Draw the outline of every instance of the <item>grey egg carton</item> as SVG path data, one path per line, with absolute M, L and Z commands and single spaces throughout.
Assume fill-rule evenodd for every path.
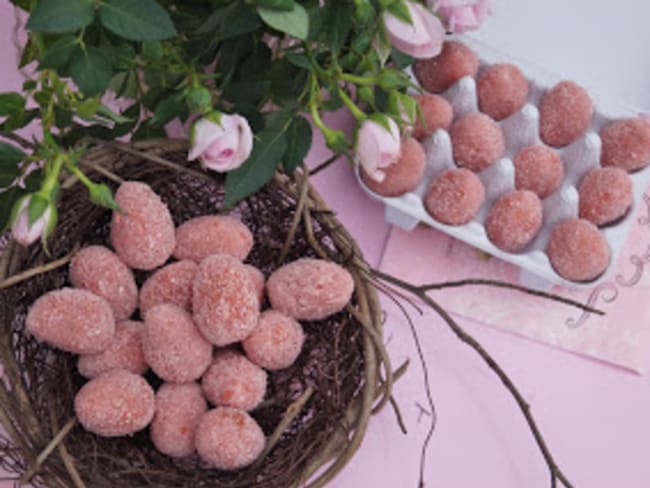
M 589 128 L 583 136 L 568 146 L 555 150 L 560 156 L 564 166 L 565 178 L 557 190 L 542 201 L 543 209 L 543 221 L 541 230 L 532 242 L 519 253 L 508 253 L 498 248 L 488 239 L 484 225 L 488 212 L 498 197 L 514 189 L 515 184 L 513 159 L 519 150 L 534 144 L 542 144 L 539 135 L 539 112 L 537 106 L 542 95 L 560 79 L 544 76 L 529 78 L 530 88 L 527 103 L 516 113 L 498 123 L 503 130 L 506 142 L 506 150 L 502 157 L 478 175 L 486 188 L 485 200 L 474 219 L 463 226 L 452 226 L 441 223 L 429 215 L 424 207 L 423 198 L 432 180 L 445 169 L 457 167 L 453 159 L 450 135 L 446 130 L 438 130 L 422 143 L 428 159 L 422 180 L 413 191 L 398 197 L 385 197 L 375 194 L 364 184 L 357 171 L 358 181 L 367 193 L 385 204 L 385 217 L 388 222 L 406 230 L 412 230 L 421 222 L 520 268 L 519 282 L 527 286 L 544 289 L 556 284 L 572 287 L 591 287 L 608 278 L 623 248 L 632 225 L 636 209 L 650 181 L 650 166 L 630 175 L 633 182 L 634 198 L 632 207 L 625 217 L 615 224 L 601 229 L 610 249 L 610 264 L 605 272 L 595 280 L 585 283 L 571 282 L 558 275 L 551 265 L 545 251 L 553 226 L 568 218 L 577 217 L 579 200 L 577 188 L 582 177 L 589 171 L 600 166 L 601 140 L 599 135 L 600 129 L 616 118 L 635 116 L 635 112 L 627 108 L 606 114 L 599 110 L 598 101 L 594 99 L 594 114 Z M 476 80 L 468 76 L 459 80 L 441 95 L 453 106 L 454 122 L 468 113 L 478 111 Z M 527 77 L 531 74 L 522 64 L 503 57 L 499 58 L 489 48 L 462 38 L 463 43 L 475 50 L 481 61 L 478 76 L 494 62 L 509 62 L 519 66 Z M 407 70 L 413 81 L 417 83 L 412 72 Z

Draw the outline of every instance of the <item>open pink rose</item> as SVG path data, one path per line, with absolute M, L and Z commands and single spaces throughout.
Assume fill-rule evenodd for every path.
M 420 4 L 408 0 L 406 4 L 412 20 L 411 24 L 400 19 L 391 13 L 386 11 L 383 16 L 384 23 L 391 42 L 395 48 L 415 58 L 424 59 L 434 57 L 440 53 L 445 33 L 442 23 L 433 13 Z
M 357 161 L 370 178 L 378 182 L 382 182 L 385 177 L 383 169 L 393 164 L 399 159 L 401 148 L 400 132 L 397 124 L 390 118 L 386 117 L 390 131 L 377 122 L 371 119 L 365 120 L 359 129 L 357 137 L 356 157 Z
M 445 27 L 449 32 L 460 33 L 477 29 L 483 22 L 491 10 L 491 0 L 429 0 L 428 5 L 442 17 L 445 22 Z
M 196 122 L 192 127 L 190 139 L 191 147 L 188 157 L 190 161 L 198 158 L 203 167 L 219 172 L 226 172 L 238 168 L 249 158 L 253 145 L 253 136 L 249 124 L 245 118 L 237 114 L 229 115 L 218 113 L 211 113 Z
M 29 212 L 28 212 L 31 196 L 27 196 L 20 202 L 18 210 L 16 214 L 12 228 L 12 233 L 13 237 L 16 241 L 24 246 L 29 246 L 38 240 L 46 229 L 52 214 L 51 208 L 49 205 L 43 214 L 29 226 Z

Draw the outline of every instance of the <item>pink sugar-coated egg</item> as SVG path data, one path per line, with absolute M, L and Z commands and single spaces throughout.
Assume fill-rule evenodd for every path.
M 639 118 L 628 118 L 614 121 L 601 130 L 600 134 L 602 142 L 601 165 L 618 167 L 628 172 L 633 172 L 643 168 L 650 164 L 650 122 Z
M 556 190 L 561 184 L 564 177 L 564 171 L 562 162 L 559 155 L 549 147 L 541 145 L 535 145 L 524 148 L 517 153 L 513 161 L 515 169 L 515 187 L 519 190 L 528 190 L 532 191 L 538 195 L 540 199 L 544 199 Z
M 526 102 L 529 92 L 529 83 L 519 68 L 511 64 L 494 64 L 483 72 L 477 82 L 477 90 L 479 109 L 497 121 L 505 119 L 521 109 Z
M 504 251 L 512 253 L 518 252 L 525 248 L 534 238 L 538 233 L 541 227 L 543 215 L 541 201 L 535 193 L 527 190 L 515 190 L 500 197 L 489 211 L 485 225 L 488 237 L 493 244 Z
M 431 136 L 436 130 L 441 129 L 447 130 L 451 124 L 453 116 L 453 109 L 448 101 L 439 95 L 425 93 L 413 96 L 422 114 L 418 113 L 416 123 L 412 135 L 416 140 L 421 141 Z
M 195 445 L 196 431 L 201 419 L 208 409 L 207 404 L 199 384 L 194 382 L 181 384 L 171 383 L 165 383 L 157 391 L 155 397 L 155 414 L 150 426 L 150 437 L 155 447 L 161 452 L 172 457 L 184 457 L 189 456 L 195 452 Z
M 74 287 L 86 289 L 107 300 L 111 306 L 115 320 L 120 321 L 128 319 L 133 313 L 137 305 L 138 291 L 132 272 L 115 254 L 106 247 L 94 245 L 81 249 L 72 259 L 69 270 L 69 278 Z
M 151 270 L 165 263 L 171 255 L 175 246 L 175 230 L 173 221 L 168 208 L 160 199 L 158 195 L 146 184 L 134 181 L 128 181 L 121 184 L 115 195 L 115 200 L 122 211 L 114 211 L 111 227 L 111 242 L 119 258 L 126 264 L 132 268 L 142 270 Z
M 426 90 L 432 93 L 440 93 L 448 89 L 452 85 L 464 76 L 474 77 L 478 71 L 479 63 L 477 56 L 470 48 L 461 43 L 454 41 L 448 41 L 443 44 L 442 50 L 438 56 L 428 59 L 417 59 L 413 65 L 413 72 L 420 85 Z
M 595 279 L 604 273 L 610 263 L 610 251 L 603 234 L 588 220 L 573 218 L 564 221 L 554 227 L 549 240 L 546 251 L 552 266 L 559 275 L 568 280 L 576 282 L 587 282 Z
M 475 172 L 480 172 L 493 164 L 496 160 L 502 156 L 505 150 L 505 139 L 502 129 L 495 121 L 485 114 L 475 112 L 467 115 L 453 124 L 451 131 L 451 136 L 453 156 L 458 166 L 463 167 Z
M 197 379 L 203 374 L 210 364 L 212 357 L 212 345 L 203 337 L 194 323 L 190 314 L 176 305 L 167 303 L 154 306 L 146 313 L 142 337 L 142 341 L 145 360 L 156 374 L 165 381 L 179 383 L 189 382 Z
M 197 429 L 196 442 L 196 448 L 199 455 L 206 463 L 220 470 L 231 471 L 239 469 L 252 464 L 262 452 L 266 441 L 263 431 L 257 422 L 248 414 L 244 411 L 227 407 L 219 407 L 207 412 L 202 418 Z
M 142 348 L 141 336 L 143 323 L 134 321 L 124 321 L 116 324 L 114 338 L 103 352 L 92 354 L 83 354 L 79 356 L 77 366 L 81 375 L 87 378 L 94 378 L 104 372 L 116 369 L 122 369 L 137 374 L 144 374 L 148 368 Z
M 237 258 L 223 254 L 209 256 L 202 261 L 193 283 L 193 315 L 195 322 L 203 335 L 213 344 L 222 346 L 241 341 L 250 334 L 257 324 L 260 306 L 258 293 L 248 270 Z
M 145 428 L 151 421 L 154 415 L 155 406 L 153 390 L 146 380 L 140 376 L 125 370 L 113 370 L 104 373 L 84 385 L 76 395 L 74 403 L 75 412 L 80 423 L 88 431 L 104 437 L 117 437 L 132 434 Z
M 579 216 L 590 221 L 597 226 L 601 226 L 613 223 L 624 216 L 631 207 L 633 200 L 633 184 L 630 176 L 622 169 L 615 167 L 607 167 L 593 170 L 586 174 L 582 179 L 579 186 Z
M 249 411 L 254 409 L 264 399 L 267 385 L 267 373 L 242 354 L 233 350 L 225 349 L 218 351 L 215 355 L 211 365 L 202 377 L 202 386 L 205 397 L 215 406 L 227 406 Z
M 304 333 L 301 325 L 293 318 L 274 310 L 267 310 L 261 314 L 258 325 L 253 331 L 242 343 L 247 356 L 252 362 L 270 371 L 283 369 L 292 365 L 301 352 L 304 341 Z
M 148 310 L 156 305 L 164 303 L 172 303 L 190 312 L 191 312 L 192 289 L 192 283 L 198 269 L 198 265 L 193 261 L 185 260 L 170 264 L 160 269 L 150 276 L 141 287 L 139 299 L 139 306 L 142 316 L 145 316 Z
M 590 97 L 586 90 L 579 85 L 571 81 L 561 81 L 544 94 L 539 104 L 540 122 L 540 136 L 543 142 L 552 147 L 563 147 L 575 141 L 583 135 L 589 127 L 593 111 L 593 105 Z
M 448 169 L 439 174 L 431 183 L 425 197 L 425 206 L 429 214 L 436 220 L 449 225 L 463 225 L 471 221 L 476 215 L 485 198 L 485 189 L 481 181 L 476 174 L 464 168 L 458 169 Z
M 199 263 L 206 257 L 213 254 L 224 254 L 232 256 L 242 261 L 247 257 L 253 246 L 253 236 L 249 229 L 240 221 L 231 217 L 214 215 L 197 217 L 185 222 L 176 229 L 176 246 L 173 256 L 180 260 L 191 260 Z
M 248 272 L 250 277 L 253 282 L 254 287 L 257 293 L 258 298 L 260 305 L 264 302 L 265 284 L 265 278 L 263 273 L 257 268 L 251 265 L 245 264 L 244 266 Z
M 402 141 L 400 158 L 393 164 L 384 169 L 385 173 L 384 181 L 378 182 L 369 177 L 366 172 L 362 169 L 362 177 L 364 182 L 369 189 L 378 194 L 383 196 L 392 197 L 399 196 L 415 189 L 419 183 L 422 177 L 426 163 L 426 155 L 423 148 L 419 142 L 413 138 Z
M 25 322 L 27 331 L 39 340 L 44 341 L 57 348 L 70 352 L 80 354 L 91 354 L 101 352 L 109 346 L 115 334 L 115 323 L 112 310 L 109 303 L 104 299 L 87 290 L 67 288 L 51 291 L 37 299 L 30 308 Z
M 351 275 L 346 269 L 335 263 L 325 260 L 310 258 L 302 258 L 285 265 L 275 271 L 267 281 L 267 292 L 272 308 L 298 320 L 320 320 L 342 310 L 351 299 L 354 288 L 354 281 Z

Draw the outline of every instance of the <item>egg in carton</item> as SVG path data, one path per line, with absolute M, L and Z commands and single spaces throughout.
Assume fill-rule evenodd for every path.
M 577 218 L 579 214 L 579 183 L 589 171 L 600 167 L 602 141 L 599 134 L 601 129 L 617 119 L 636 116 L 635 110 L 609 100 L 606 108 L 603 100 L 594 100 L 594 108 L 589 127 L 583 135 L 567 146 L 553 149 L 560 157 L 564 170 L 564 178 L 559 188 L 542 200 L 543 219 L 541 229 L 533 240 L 518 253 L 507 252 L 494 245 L 488 237 L 485 224 L 489 211 L 499 197 L 515 189 L 515 168 L 513 160 L 520 150 L 533 145 L 541 145 L 539 103 L 543 95 L 560 79 L 542 71 L 511 59 L 474 40 L 463 38 L 461 42 L 472 49 L 479 58 L 479 68 L 476 77 L 464 76 L 440 94 L 449 102 L 453 109 L 453 123 L 468 114 L 479 111 L 476 79 L 493 64 L 506 62 L 519 66 L 529 81 L 528 97 L 523 107 L 510 116 L 497 122 L 504 134 L 505 150 L 501 158 L 477 174 L 485 188 L 485 198 L 473 220 L 464 225 L 457 226 L 447 225 L 433 218 L 425 208 L 424 199 L 431 182 L 443 171 L 460 167 L 454 161 L 450 132 L 439 129 L 422 142 L 428 159 L 421 180 L 415 189 L 398 197 L 384 197 L 373 192 L 363 181 L 357 167 L 357 177 L 360 184 L 369 195 L 385 204 L 385 217 L 388 222 L 406 230 L 412 230 L 421 222 L 520 268 L 519 280 L 522 285 L 545 290 L 555 284 L 573 287 L 591 287 L 608 278 L 618 259 L 633 224 L 637 206 L 643 199 L 643 194 L 650 182 L 650 166 L 630 174 L 633 187 L 633 202 L 626 214 L 615 222 L 599 229 L 608 244 L 610 260 L 606 270 L 595 279 L 588 282 L 574 282 L 561 277 L 552 266 L 546 251 L 551 232 L 555 226 L 566 219 Z M 419 84 L 409 67 L 407 72 L 414 83 Z

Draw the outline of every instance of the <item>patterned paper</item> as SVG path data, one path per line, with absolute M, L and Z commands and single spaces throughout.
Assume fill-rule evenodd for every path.
M 604 317 L 582 312 L 578 309 L 512 291 L 483 286 L 472 286 L 436 291 L 434 295 L 450 312 L 570 351 L 601 360 L 639 372 L 644 372 L 650 353 L 650 273 L 645 269 L 650 263 L 650 193 L 645 193 L 636 213 L 634 223 L 625 247 L 608 280 L 592 288 L 569 288 L 554 286 L 551 291 L 589 304 L 607 313 Z M 420 284 L 472 278 L 485 278 L 517 282 L 519 268 L 486 255 L 467 245 L 433 229 L 419 227 L 410 233 L 394 227 L 391 233 L 382 264 L 382 270 L 416 284 Z

